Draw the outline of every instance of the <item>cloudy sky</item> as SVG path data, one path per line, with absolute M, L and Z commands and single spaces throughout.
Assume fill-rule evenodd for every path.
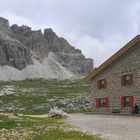
M 110 56 L 138 34 L 140 34 L 140 0 L 10 0 L 0 0 L 0 15 L 6 18 L 10 21 L 10 25 L 16 23 L 20 25 L 24 24 L 30 26 L 34 29 L 41 29 L 48 28 L 52 28 L 58 35 L 66 38 L 71 44 L 77 48 L 81 49 L 83 53 L 86 57 L 89 57 L 94 59 L 95 66 L 97 66 L 107 59 Z

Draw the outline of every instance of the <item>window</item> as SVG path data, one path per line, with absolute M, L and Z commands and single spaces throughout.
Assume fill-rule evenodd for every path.
M 96 99 L 96 107 L 109 107 L 109 98 L 107 97 L 105 98 L 100 98 Z
M 101 98 L 100 100 L 99 98 L 100 107 L 106 107 L 106 98 Z
M 126 97 L 124 97 L 124 105 L 125 107 L 129 107 L 130 105 L 130 97 L 128 96 Z
M 133 83 L 133 74 L 126 74 L 128 75 L 123 75 L 121 78 L 121 85 L 123 86 L 128 85 L 132 85 Z
M 98 89 L 105 88 L 106 88 L 106 79 L 101 79 L 103 80 L 99 80 L 97 81 Z
M 121 99 L 121 106 L 124 107 L 133 107 L 134 103 L 134 97 L 132 96 L 122 96 Z

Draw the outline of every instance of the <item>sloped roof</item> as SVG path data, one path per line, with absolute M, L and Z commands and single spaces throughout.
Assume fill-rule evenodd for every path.
M 139 42 L 140 42 L 140 35 L 138 35 L 134 38 L 123 47 L 108 59 L 102 64 L 97 68 L 96 68 L 83 79 L 89 81 L 91 80 L 98 74 L 103 70 L 109 66 L 118 58 L 122 55 L 132 47 Z

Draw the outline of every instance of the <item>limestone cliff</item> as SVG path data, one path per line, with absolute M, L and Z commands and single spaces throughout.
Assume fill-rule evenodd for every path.
M 64 38 L 60 37 L 57 36 L 55 32 L 51 29 L 45 29 L 43 34 L 40 29 L 35 31 L 29 27 L 24 25 L 20 26 L 19 26 L 15 24 L 10 27 L 9 24 L 8 20 L 1 17 L 0 18 L 0 73 L 0 80 L 6 80 L 10 79 L 17 80 L 29 78 L 67 78 L 79 75 L 84 75 L 88 73 L 92 70 L 93 66 L 93 60 L 91 59 L 86 59 L 79 49 L 76 49 L 67 42 Z M 12 73 L 16 71 L 18 71 L 16 77 L 17 78 L 13 78 L 16 76 Z M 4 78 L 1 78 L 1 75 L 4 76 Z M 8 74 L 5 72 L 7 70 Z M 19 77 L 18 79 L 18 75 L 19 73 Z M 9 73 L 10 71 L 11 75 Z

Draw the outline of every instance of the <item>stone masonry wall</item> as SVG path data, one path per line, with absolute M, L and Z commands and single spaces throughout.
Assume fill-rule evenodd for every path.
M 134 96 L 134 103 L 140 104 L 139 97 L 140 99 L 140 44 L 137 44 L 134 46 L 126 52 L 120 57 L 112 63 L 112 64 L 97 75 L 94 78 L 92 82 L 92 90 L 93 102 L 92 107 L 94 112 L 101 112 L 103 113 L 108 112 L 112 112 L 112 110 L 116 108 L 119 109 L 120 109 L 121 113 L 127 113 L 131 112 L 132 108 L 128 107 L 121 108 L 121 96 Z M 132 73 L 134 78 L 134 82 L 132 85 L 122 86 L 121 83 L 121 76 L 130 73 Z M 109 107 L 102 107 L 96 108 L 96 98 L 103 98 L 105 97 L 109 97 Z M 98 89 L 97 85 L 97 81 L 101 79 L 106 79 L 107 81 L 107 87 L 104 89 Z

